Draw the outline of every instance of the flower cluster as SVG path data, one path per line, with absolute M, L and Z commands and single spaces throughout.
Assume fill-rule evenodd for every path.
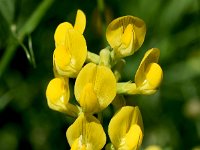
M 163 75 L 161 67 L 158 65 L 159 49 L 153 48 L 146 52 L 140 64 L 135 76 L 134 82 L 119 82 L 121 77 L 121 71 L 125 62 L 124 58 L 133 54 L 141 47 L 145 37 L 146 29 L 144 21 L 134 16 L 124 16 L 116 19 L 109 24 L 106 31 L 106 38 L 109 44 L 109 46 L 101 50 L 99 55 L 92 53 L 88 51 L 86 41 L 83 35 L 86 24 L 86 18 L 84 13 L 78 9 L 74 26 L 68 22 L 61 23 L 56 29 L 54 36 L 55 44 L 55 49 L 53 55 L 53 62 L 54 78 L 49 83 L 47 87 L 46 94 L 48 106 L 52 109 L 76 118 L 73 124 L 67 129 L 66 136 L 69 144 L 72 150 L 86 150 L 101 149 L 104 147 L 109 150 L 132 150 L 139 149 L 143 138 L 143 124 L 141 115 L 138 106 L 126 106 L 124 94 L 151 94 L 155 93 L 159 86 Z M 111 104 L 114 106 L 115 113 L 108 126 L 108 135 L 110 139 L 106 146 L 106 135 L 102 123 L 103 116 L 101 112 Z M 75 78 L 74 93 L 76 99 L 78 103 L 75 104 L 70 101 L 70 93 L 69 82 L 70 78 Z

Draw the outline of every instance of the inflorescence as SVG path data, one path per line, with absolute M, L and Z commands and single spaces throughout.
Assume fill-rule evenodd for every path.
M 66 131 L 66 136 L 69 144 L 72 150 L 100 150 L 105 146 L 107 150 L 132 150 L 139 149 L 143 138 L 143 124 L 141 114 L 138 106 L 126 106 L 125 94 L 133 95 L 136 94 L 152 94 L 156 92 L 162 80 L 163 74 L 161 67 L 158 64 L 158 60 L 160 52 L 158 48 L 150 48 L 145 54 L 136 72 L 134 81 L 123 82 L 119 82 L 121 75 L 121 71 L 125 62 L 124 58 L 133 54 L 142 46 L 146 32 L 146 27 L 144 21 L 139 18 L 132 16 L 126 16 L 120 17 L 112 21 L 108 26 L 106 32 L 106 38 L 109 44 L 106 48 L 102 49 L 98 55 L 88 51 L 86 41 L 83 35 L 86 25 L 86 18 L 84 13 L 78 9 L 74 26 L 70 22 L 65 22 L 58 25 L 54 34 L 55 48 L 53 55 L 53 65 L 54 77 L 49 83 L 46 92 L 48 106 L 52 109 L 66 114 L 77 119 Z M 108 126 L 108 133 L 109 139 L 106 146 L 106 135 L 103 127 L 101 123 L 103 116 L 101 116 L 101 112 L 111 104 L 115 109 L 115 113 Z M 70 78 L 75 78 L 74 93 L 75 97 L 78 103 L 75 104 L 70 101 L 70 93 L 69 82 Z

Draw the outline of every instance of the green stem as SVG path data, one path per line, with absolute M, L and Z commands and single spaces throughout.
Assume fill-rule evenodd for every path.
M 98 120 L 99 120 L 102 125 L 103 123 L 103 116 L 102 112 L 100 112 L 97 114 Z
M 16 42 L 9 42 L 9 46 L 7 47 L 5 52 L 0 61 L 0 76 L 1 78 L 3 74 L 11 59 L 14 55 L 16 49 L 18 45 Z
M 98 10 L 99 8 L 100 13 L 103 13 L 104 9 L 104 0 L 97 0 L 98 6 Z
M 117 94 L 129 94 L 130 95 L 139 94 L 140 92 L 137 88 L 137 87 L 135 83 L 127 82 L 123 82 L 121 83 L 117 83 Z
M 92 62 L 96 64 L 99 64 L 100 58 L 100 56 L 94 53 L 88 51 L 87 54 L 86 62 Z
M 100 51 L 100 60 L 99 65 L 107 66 L 107 67 L 111 68 L 111 60 L 109 47 L 107 47 L 103 49 Z
M 18 40 L 22 42 L 25 36 L 26 35 L 31 33 L 36 27 L 39 23 L 42 18 L 45 14 L 48 9 L 52 4 L 55 1 L 53 0 L 44 0 L 38 7 L 34 12 L 32 15 L 24 25 L 18 32 L 17 36 Z M 2 57 L 0 61 L 0 77 L 2 77 L 3 73 L 4 73 L 9 63 L 13 57 L 19 44 L 15 40 L 15 42 L 8 45 L 5 52 Z M 12 38 L 12 41 L 14 41 L 14 38 Z
M 113 101 L 112 100 L 112 104 L 114 108 L 115 112 L 124 106 L 126 106 L 126 101 L 123 94 L 117 94 Z
M 121 79 L 121 73 L 125 64 L 126 63 L 124 59 L 120 59 L 115 65 L 114 64 L 113 71 L 117 82 L 118 81 Z
M 111 58 L 113 61 L 112 65 L 114 65 L 121 59 L 123 58 L 121 57 L 119 57 L 115 52 L 113 48 L 111 51 Z

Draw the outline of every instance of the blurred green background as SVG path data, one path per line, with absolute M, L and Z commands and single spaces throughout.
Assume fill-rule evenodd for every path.
M 52 56 L 54 48 L 54 42 L 53 38 L 54 32 L 58 24 L 65 21 L 74 22 L 77 9 L 82 9 L 85 13 L 87 17 L 87 23 L 86 30 L 84 34 L 87 44 L 89 50 L 96 53 L 107 45 L 105 41 L 105 29 L 109 22 L 115 18 L 126 15 L 133 15 L 145 20 L 147 27 L 147 34 L 143 45 L 137 53 L 130 57 L 126 57 L 127 63 L 123 71 L 123 76 L 122 81 L 126 81 L 133 80 L 135 72 L 146 50 L 155 47 L 160 48 L 161 54 L 159 63 L 163 69 L 164 77 L 162 84 L 159 90 L 156 94 L 149 96 L 140 95 L 134 96 L 126 96 L 128 102 L 139 106 L 143 117 L 145 131 L 142 149 L 150 145 L 156 144 L 167 150 L 180 149 L 198 149 L 200 145 L 200 0 L 141 0 L 78 0 L 74 1 L 68 0 L 0 0 L 0 150 L 14 150 L 18 149 L 41 150 L 60 150 L 69 149 L 65 134 L 67 128 L 73 121 L 73 119 L 49 109 L 46 101 L 45 92 L 48 82 L 53 78 L 52 63 Z M 104 113 L 109 116 L 109 111 Z

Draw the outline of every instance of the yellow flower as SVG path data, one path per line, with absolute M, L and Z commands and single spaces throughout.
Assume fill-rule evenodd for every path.
M 159 49 L 155 48 L 151 48 L 153 49 L 148 50 L 145 54 L 143 58 L 137 71 L 135 76 L 135 80 L 136 86 L 139 91 L 144 94 L 150 94 L 154 93 L 159 86 L 161 82 L 163 77 L 163 73 L 161 67 L 157 64 L 159 57 L 160 53 Z
M 93 116 L 86 116 L 83 114 L 82 113 L 68 129 L 66 133 L 66 135 L 68 142 L 71 147 L 71 150 L 99 150 L 103 148 L 106 142 L 106 136 L 104 132 L 103 128 L 99 121 Z
M 48 85 L 46 92 L 47 102 L 49 107 L 54 110 L 62 112 L 65 112 L 67 108 L 66 107 L 69 100 L 70 94 L 69 90 L 68 79 L 60 78 L 55 78 L 51 80 Z
M 64 113 L 73 117 L 77 117 L 80 112 L 77 106 L 74 105 L 70 103 L 69 102 L 70 93 L 69 88 L 68 78 L 57 77 L 53 79 L 49 82 L 49 83 L 46 90 L 46 95 L 47 101 L 49 108 L 50 108 L 57 111 Z
M 106 32 L 106 37 L 108 42 L 113 49 L 117 57 L 123 57 L 131 55 L 140 48 L 144 40 L 146 32 L 146 27 L 144 21 L 136 17 L 132 16 L 122 16 L 124 17 L 120 17 L 114 20 L 109 24 L 107 29 Z
M 72 77 L 72 78 L 76 77 L 78 73 L 81 69 L 86 59 L 87 53 L 87 49 L 86 42 L 83 36 L 77 31 L 73 29 L 69 29 L 71 30 L 67 30 L 66 37 L 66 45 L 64 46 L 60 46 L 55 49 L 53 57 L 54 59 L 54 66 L 56 69 L 58 74 L 63 76 Z
M 138 107 L 128 106 L 124 106 L 117 112 L 111 120 L 108 127 L 108 133 L 111 141 L 114 147 L 119 150 L 138 150 L 142 142 L 143 136 L 143 127 L 142 118 Z
M 80 10 L 78 10 L 77 13 L 74 28 L 71 23 L 67 22 L 64 22 L 58 25 L 58 27 L 57 27 L 54 35 L 54 39 L 56 44 L 56 47 L 60 45 L 64 45 L 66 41 L 65 38 L 66 40 L 66 34 L 67 30 L 75 28 L 73 29 L 77 30 L 80 34 L 84 34 L 83 33 L 85 29 L 86 23 L 86 17 L 84 13 L 85 12 L 83 12 Z
M 86 19 L 84 13 L 80 10 L 77 11 L 76 21 L 74 27 L 69 23 L 67 22 L 61 23 L 57 28 L 55 32 L 54 37 L 56 45 L 56 49 L 54 51 L 53 57 L 54 71 L 56 74 L 73 78 L 77 76 L 78 73 L 81 69 L 86 59 L 87 53 L 87 47 L 85 39 L 83 35 L 82 34 L 84 31 L 86 23 Z
M 99 111 L 105 108 L 111 103 L 114 98 L 116 94 L 116 80 L 113 73 L 112 72 L 108 67 L 97 65 L 93 63 L 90 63 L 85 66 L 82 69 L 78 75 L 75 84 L 75 88 L 74 93 L 75 91 L 75 96 L 77 100 L 81 106 L 84 112 L 90 113 L 94 113 Z

